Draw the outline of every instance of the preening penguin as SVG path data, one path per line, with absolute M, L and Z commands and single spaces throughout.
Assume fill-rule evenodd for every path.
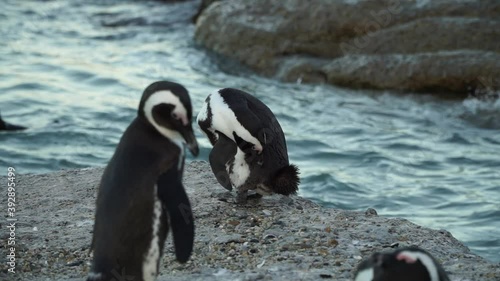
M 186 262 L 191 255 L 194 237 L 194 223 L 190 203 L 182 183 L 182 177 L 184 162 L 184 142 L 195 157 L 198 153 L 198 145 L 191 126 L 192 116 L 192 107 L 187 90 L 181 85 L 165 81 L 159 81 L 148 86 L 144 91 L 139 105 L 138 114 L 123 134 L 114 154 L 106 168 L 101 180 L 98 193 L 94 229 L 91 249 L 94 255 L 91 271 L 87 280 L 127 280 L 144 281 L 155 280 L 158 272 L 159 261 L 162 255 L 164 242 L 170 226 L 173 234 L 176 257 L 179 262 Z
M 257 98 L 243 91 L 226 87 L 208 96 L 197 118 L 197 122 L 201 129 L 207 136 L 213 146 L 209 156 L 210 165 L 219 183 L 230 191 L 234 185 L 238 193 L 237 202 L 245 202 L 248 190 L 254 190 L 261 195 L 276 193 L 286 195 L 295 194 L 298 189 L 298 185 L 300 181 L 298 167 L 289 163 L 285 137 L 281 127 L 275 116 L 269 108 Z
M 430 253 L 416 246 L 402 248 L 392 252 L 382 253 L 375 253 L 370 257 L 361 263 L 356 270 L 354 281 L 442 281 L 448 281 L 450 280 L 443 268 L 434 258 Z

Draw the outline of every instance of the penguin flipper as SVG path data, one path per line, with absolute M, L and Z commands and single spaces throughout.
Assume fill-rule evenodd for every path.
M 176 166 L 173 166 L 165 173 L 160 176 L 157 182 L 158 191 L 158 195 L 164 206 L 168 214 L 169 222 L 173 234 L 176 257 L 179 262 L 184 263 L 188 260 L 192 252 L 194 240 L 194 221 L 191 206 L 187 195 L 184 189 L 181 178 Z
M 209 155 L 209 162 L 213 172 L 218 182 L 227 190 L 232 191 L 232 184 L 228 173 L 226 169 L 226 164 L 233 159 L 237 151 L 237 147 L 235 143 L 225 135 L 220 133 L 219 136 L 219 140 L 215 144 Z

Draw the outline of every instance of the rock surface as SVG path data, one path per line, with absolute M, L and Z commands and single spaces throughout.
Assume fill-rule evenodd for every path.
M 500 89 L 500 80 L 496 80 L 494 85 L 485 85 L 477 81 L 489 77 L 500 77 L 500 71 L 500 2 L 495 0 L 451 1 L 447 0 L 427 1 L 423 0 L 409 1 L 390 0 L 386 1 L 358 0 L 313 0 L 309 1 L 293 0 L 274 1 L 258 0 L 252 1 L 235 0 L 215 2 L 204 10 L 197 22 L 195 38 L 202 45 L 218 53 L 241 62 L 261 74 L 291 82 L 299 81 L 316 83 L 323 82 L 354 87 L 424 91 L 435 90 L 467 93 L 476 88 L 482 89 L 489 86 Z
M 233 196 L 219 186 L 206 162 L 196 161 L 187 165 L 184 182 L 194 208 L 196 224 L 196 237 L 194 253 L 189 262 L 183 265 L 175 261 L 169 236 L 161 266 L 159 280 L 333 280 L 346 281 L 351 279 L 353 270 L 362 259 L 395 243 L 401 246 L 416 244 L 430 251 L 442 264 L 453 280 L 493 281 L 500 279 L 500 264 L 493 264 L 474 254 L 445 230 L 433 230 L 421 227 L 403 219 L 391 219 L 378 216 L 375 210 L 370 209 L 365 212 L 348 211 L 324 208 L 300 197 L 273 196 L 239 205 L 232 203 Z M 0 264 L 0 280 L 82 280 L 88 271 L 91 258 L 88 253 L 91 240 L 96 191 L 103 169 L 95 169 L 69 170 L 39 175 L 18 175 L 16 194 L 17 207 L 15 216 L 18 220 L 16 224 L 16 275 L 6 273 L 7 267 L 5 263 Z M 5 220 L 2 224 L 1 240 L 6 242 Z M 6 206 L 6 196 L 1 196 L 1 206 Z M 0 183 L 6 187 L 6 177 L 1 177 Z M 4 254 L 6 246 L 3 242 L 0 246 Z
M 217 1 L 221 1 L 219 0 L 201 0 L 201 1 L 196 14 L 192 17 L 192 22 L 195 23 L 196 23 L 198 18 L 205 9 L 206 9 L 212 4 Z

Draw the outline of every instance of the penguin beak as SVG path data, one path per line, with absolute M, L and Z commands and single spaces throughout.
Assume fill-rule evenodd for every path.
M 186 126 L 181 132 L 181 134 L 184 139 L 185 140 L 188 147 L 188 148 L 192 154 L 192 155 L 196 157 L 199 153 L 199 149 L 196 138 L 193 131 L 192 126 Z

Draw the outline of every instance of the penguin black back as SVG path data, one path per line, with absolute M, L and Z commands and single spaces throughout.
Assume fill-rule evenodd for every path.
M 188 93 L 180 84 L 164 81 L 152 83 L 145 89 L 140 102 L 138 114 L 124 133 L 115 151 L 102 176 L 97 197 L 94 230 L 91 249 L 94 255 L 91 271 L 87 280 L 121 280 L 120 278 L 149 281 L 155 279 L 158 272 L 158 266 L 167 233 L 170 227 L 173 233 L 175 250 L 178 262 L 186 262 L 191 253 L 194 239 L 194 224 L 189 200 L 182 184 L 182 176 L 184 161 L 184 151 L 183 142 L 187 144 L 193 155 L 198 155 L 198 146 L 191 127 L 192 111 Z
M 431 254 L 424 250 L 415 246 L 402 248 L 392 252 L 380 253 L 375 253 L 361 263 L 356 270 L 354 281 L 442 281 L 448 281 L 450 280 L 443 268 Z

